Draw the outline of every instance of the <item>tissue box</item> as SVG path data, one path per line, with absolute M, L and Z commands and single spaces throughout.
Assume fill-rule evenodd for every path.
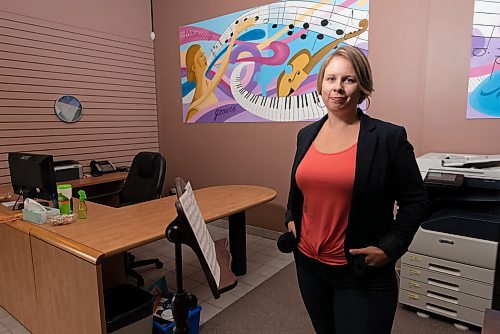
M 33 210 L 23 209 L 22 211 L 23 215 L 23 219 L 37 224 L 42 224 L 46 222 L 48 218 L 52 216 L 59 215 L 60 213 L 59 209 L 47 207 L 45 207 L 46 211 L 38 210 Z

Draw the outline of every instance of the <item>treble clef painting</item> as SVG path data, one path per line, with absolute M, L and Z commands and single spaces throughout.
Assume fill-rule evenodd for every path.
M 369 0 L 284 0 L 188 25 L 179 28 L 183 117 L 185 123 L 273 122 L 312 121 L 326 115 L 326 109 L 315 89 L 318 70 L 322 61 L 339 46 L 346 44 L 355 46 L 368 54 L 369 12 Z

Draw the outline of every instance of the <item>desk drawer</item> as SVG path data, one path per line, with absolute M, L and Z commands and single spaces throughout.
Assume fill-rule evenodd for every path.
M 440 273 L 451 276 L 461 278 L 465 278 L 489 284 L 493 284 L 494 281 L 495 271 L 493 270 L 445 260 L 437 258 L 414 253 L 408 252 L 402 256 L 402 266 L 406 264 L 413 267 L 417 267 L 425 269 L 431 272 Z
M 437 299 L 450 303 L 450 304 L 463 306 L 477 310 L 483 311 L 487 308 L 491 308 L 492 303 L 491 298 L 483 298 L 473 295 L 449 289 L 450 288 L 436 285 L 441 283 L 434 280 L 430 280 L 431 284 L 420 282 L 406 278 L 402 278 L 400 281 L 400 288 L 408 291 L 417 293 L 420 295 L 424 295 L 430 298 Z
M 406 290 L 400 290 L 399 297 L 400 303 L 419 308 L 426 311 L 445 316 L 449 318 L 469 323 L 481 327 L 483 323 L 484 311 L 480 311 L 468 308 L 463 306 L 450 304 L 450 303 L 437 299 Z
M 413 267 L 403 264 L 401 268 L 401 279 L 408 279 L 412 281 L 423 283 L 436 287 L 438 287 L 452 291 L 463 293 L 487 299 L 491 299 L 493 294 L 493 285 L 475 281 L 464 278 L 452 276 L 436 272 L 429 271 L 421 268 Z

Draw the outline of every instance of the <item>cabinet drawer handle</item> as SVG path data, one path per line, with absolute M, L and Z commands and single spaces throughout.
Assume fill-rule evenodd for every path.
M 428 278 L 427 284 L 439 287 L 444 288 L 455 291 L 459 291 L 460 289 L 459 285 L 452 283 L 439 280 L 432 278 Z
M 459 269 L 452 268 L 439 265 L 435 264 L 429 263 L 429 270 L 456 276 L 461 276 L 460 271 Z
M 453 304 L 458 305 L 458 298 L 451 296 L 447 295 L 432 291 L 428 291 L 427 294 L 428 297 L 440 300 Z
M 426 306 L 427 309 L 432 311 L 440 313 L 453 317 L 457 317 L 457 312 L 454 310 L 436 305 L 435 304 L 427 303 Z
M 447 244 L 452 245 L 454 245 L 454 241 L 450 239 L 446 239 L 442 238 L 440 240 L 439 238 L 439 243 Z
M 411 261 L 421 261 L 422 258 L 419 256 L 414 255 L 410 255 L 410 257 L 409 257 Z

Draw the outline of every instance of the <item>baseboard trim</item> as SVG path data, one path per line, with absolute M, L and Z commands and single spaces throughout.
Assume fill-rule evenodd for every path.
M 281 232 L 276 231 L 254 226 L 248 225 L 246 225 L 246 233 L 248 234 L 257 236 L 273 240 L 277 240 L 278 238 L 281 234 Z M 220 219 L 213 222 L 209 223 L 211 225 L 223 228 L 228 229 L 228 221 L 225 219 Z

